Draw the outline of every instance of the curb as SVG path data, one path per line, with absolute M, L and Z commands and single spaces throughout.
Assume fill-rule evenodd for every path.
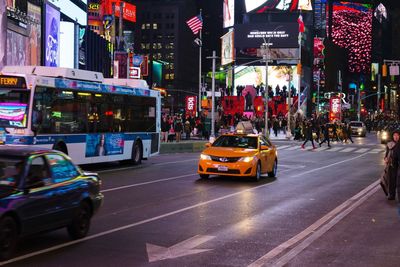
M 197 141 L 199 142 L 179 143 L 162 143 L 160 146 L 160 154 L 180 153 L 195 152 L 200 152 L 204 150 L 205 148 L 206 141 Z

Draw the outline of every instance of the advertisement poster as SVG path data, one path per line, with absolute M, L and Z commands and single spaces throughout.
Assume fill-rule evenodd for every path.
M 45 42 L 45 66 L 59 67 L 59 51 L 60 19 L 60 11 L 55 8 L 51 5 L 47 3 L 45 6 L 46 13 L 45 20 L 45 36 L 44 34 Z
M 234 26 L 235 32 L 235 47 L 246 48 L 259 48 L 262 43 L 268 42 L 268 46 L 271 48 L 298 48 L 298 38 L 299 28 L 298 23 L 252 23 L 250 24 L 237 24 Z
M 331 122 L 333 122 L 337 120 L 341 121 L 341 99 L 338 97 L 331 97 L 330 100 L 330 109 L 329 118 Z
M 86 138 L 86 157 L 92 157 L 105 156 L 123 154 L 124 146 L 124 134 L 119 133 L 117 134 L 107 133 L 109 134 L 88 134 Z
M 223 3 L 223 27 L 226 28 L 230 27 L 234 25 L 234 15 L 235 17 L 234 10 L 234 0 L 224 0 Z
M 6 6 L 6 1 L 4 0 L 0 0 L 0 68 L 1 70 L 6 63 L 6 46 L 7 48 L 6 39 L 7 17 Z
M 117 61 L 118 63 L 118 70 L 113 69 L 117 75 L 118 72 L 118 78 L 126 79 L 128 76 L 128 53 L 126 52 L 121 52 L 117 51 L 115 52 L 114 53 L 114 61 Z
M 222 51 L 221 52 L 221 65 L 225 65 L 233 62 L 234 60 L 234 33 L 233 31 L 229 31 L 229 32 L 222 36 L 221 39 L 222 44 L 221 47 Z
M 190 116 L 194 117 L 196 115 L 197 105 L 196 107 L 197 101 L 197 96 L 186 96 L 186 116 Z
M 27 53 L 29 58 L 29 65 L 40 65 L 41 55 L 41 8 L 28 2 L 28 12 L 27 10 L 28 16 L 29 16 L 34 19 L 35 23 L 29 24 L 28 23 L 29 42 L 28 49 Z
M 24 36 L 13 31 L 7 29 L 7 65 L 14 65 L 19 66 L 28 65 L 27 48 L 27 38 Z

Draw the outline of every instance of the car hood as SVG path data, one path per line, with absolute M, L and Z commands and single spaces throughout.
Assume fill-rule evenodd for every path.
M 204 150 L 203 153 L 207 155 L 221 157 L 239 157 L 254 156 L 258 150 L 254 149 L 237 148 L 221 147 L 211 147 Z

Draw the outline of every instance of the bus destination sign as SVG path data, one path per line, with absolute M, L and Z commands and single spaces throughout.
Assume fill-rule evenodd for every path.
M 21 77 L 9 76 L 0 76 L 0 88 L 21 88 L 26 89 L 26 83 L 25 78 Z

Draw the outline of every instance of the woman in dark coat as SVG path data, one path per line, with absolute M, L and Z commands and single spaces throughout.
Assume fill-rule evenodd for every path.
M 388 174 L 387 178 L 388 178 L 387 184 L 388 188 L 388 200 L 395 200 L 396 191 L 396 187 L 399 174 L 398 173 L 398 164 L 400 149 L 399 141 L 400 135 L 400 131 L 397 130 L 393 132 L 392 137 L 392 141 L 388 143 L 387 142 L 385 157 L 384 159 L 388 169 L 387 175 Z M 398 191 L 398 199 L 399 197 L 400 191 L 399 193 Z

